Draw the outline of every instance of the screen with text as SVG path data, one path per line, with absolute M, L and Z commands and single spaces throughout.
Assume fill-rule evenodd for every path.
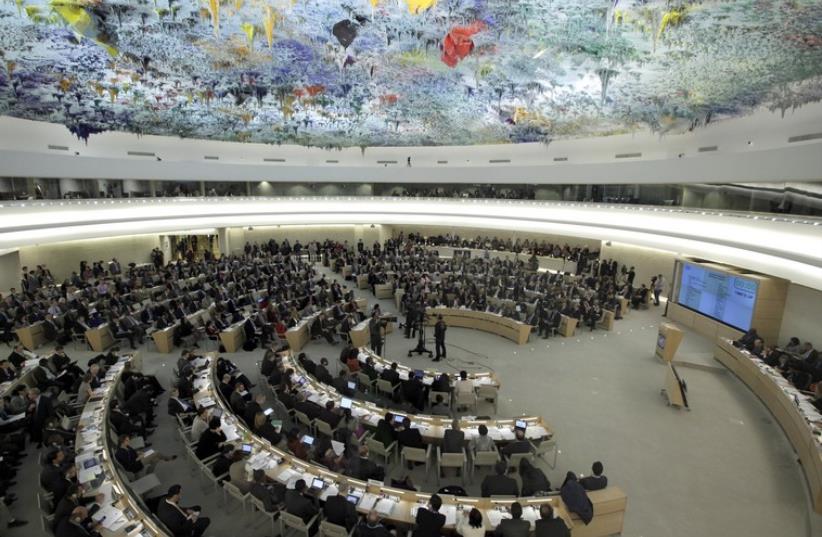
M 756 281 L 714 270 L 689 263 L 683 263 L 678 298 L 678 303 L 686 307 L 741 330 L 748 330 L 751 324 L 757 295 L 758 285 Z

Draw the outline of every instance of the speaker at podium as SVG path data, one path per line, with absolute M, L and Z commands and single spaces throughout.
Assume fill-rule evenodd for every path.
M 667 363 L 671 363 L 674 359 L 676 353 L 684 335 L 682 330 L 670 323 L 660 323 L 655 352 L 656 356 L 660 358 Z

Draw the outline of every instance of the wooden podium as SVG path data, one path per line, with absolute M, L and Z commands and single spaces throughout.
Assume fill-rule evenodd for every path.
M 661 392 L 667 399 L 668 406 L 674 406 L 684 408 L 690 410 L 687 399 L 685 383 L 681 380 L 673 364 L 669 362 L 667 366 L 665 385 Z
M 659 329 L 657 343 L 655 349 L 655 354 L 665 362 L 670 363 L 672 362 L 684 335 L 681 329 L 670 323 L 661 323 Z
M 33 351 L 45 342 L 45 337 L 42 320 L 27 326 L 16 329 L 16 333 L 21 344 L 29 351 Z

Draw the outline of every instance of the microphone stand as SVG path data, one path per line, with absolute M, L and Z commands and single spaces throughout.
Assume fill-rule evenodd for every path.
M 415 348 L 408 351 L 408 357 L 412 357 L 412 353 L 416 353 L 418 356 L 427 353 L 429 356 L 429 358 L 433 357 L 433 352 L 429 350 L 425 347 L 425 320 L 428 316 L 424 313 L 422 317 L 418 322 L 418 340 L 417 344 Z

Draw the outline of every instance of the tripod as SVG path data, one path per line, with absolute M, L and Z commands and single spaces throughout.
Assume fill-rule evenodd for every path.
M 429 358 L 433 357 L 433 352 L 429 350 L 425 347 L 425 323 L 423 318 L 418 321 L 418 340 L 417 345 L 415 348 L 408 351 L 408 357 L 412 357 L 412 353 L 416 353 L 417 355 L 421 355 L 426 352 L 429 356 Z

